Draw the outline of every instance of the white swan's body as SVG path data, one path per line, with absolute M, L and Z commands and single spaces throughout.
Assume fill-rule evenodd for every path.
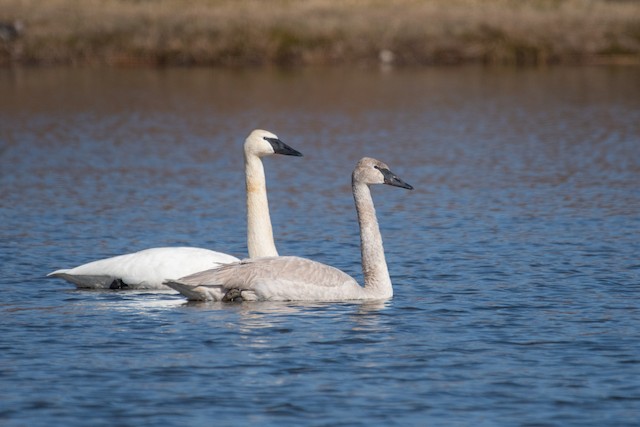
M 92 262 L 70 269 L 60 269 L 47 275 L 61 278 L 73 283 L 80 288 L 109 289 L 168 289 L 163 282 L 239 260 L 237 257 L 206 249 L 189 247 L 163 247 L 147 249 L 139 252 L 109 258 Z M 280 141 L 276 135 L 263 130 L 254 130 L 246 139 L 244 147 L 247 199 L 247 241 L 249 257 L 277 256 L 269 213 L 265 176 L 261 157 L 278 154 L 301 156 L 300 153 Z
M 59 277 L 75 284 L 80 288 L 113 289 L 129 288 L 134 289 L 168 289 L 162 283 L 170 277 L 181 277 L 180 274 L 189 274 L 226 263 L 237 261 L 237 257 L 201 248 L 189 247 L 159 247 L 91 262 L 72 269 L 63 269 L 52 272 L 49 276 Z
M 175 281 L 169 281 L 165 283 L 191 300 L 224 301 L 237 299 L 246 300 L 293 301 L 337 301 L 386 299 L 392 297 L 393 291 L 385 259 L 381 236 L 369 187 L 370 184 L 386 184 L 411 189 L 412 187 L 393 175 L 385 164 L 370 158 L 362 158 L 353 173 L 352 182 L 353 193 L 361 232 L 361 243 L 362 265 L 365 283 L 364 287 L 360 286 L 355 279 L 334 267 L 299 257 L 270 257 L 245 260 L 194 274 Z

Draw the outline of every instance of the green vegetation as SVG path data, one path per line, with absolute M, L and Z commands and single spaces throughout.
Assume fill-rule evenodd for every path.
M 242 66 L 248 65 L 349 64 L 388 62 L 404 65 L 475 63 L 527 64 L 611 62 L 640 62 L 640 2 L 626 0 L 281 0 L 0 0 L 0 19 L 6 31 L 0 30 L 0 64 L 145 65 L 209 65 Z M 8 31 L 18 21 L 16 34 Z

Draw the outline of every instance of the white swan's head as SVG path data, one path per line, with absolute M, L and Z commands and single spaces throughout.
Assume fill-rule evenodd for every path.
M 365 157 L 360 160 L 353 171 L 352 180 L 355 183 L 363 183 L 368 185 L 373 184 L 384 184 L 413 190 L 412 186 L 405 182 L 390 171 L 388 166 L 384 163 L 373 158 Z
M 246 154 L 252 154 L 261 157 L 276 154 L 280 154 L 294 156 L 302 156 L 302 154 L 280 140 L 276 134 L 263 130 L 257 129 L 252 131 L 245 141 L 244 148 Z

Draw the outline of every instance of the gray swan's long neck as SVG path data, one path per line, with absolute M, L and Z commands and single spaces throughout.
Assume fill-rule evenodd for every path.
M 360 229 L 361 247 L 362 265 L 364 280 L 364 288 L 368 295 L 373 297 L 388 298 L 393 295 L 392 285 L 385 258 L 382 239 L 369 186 L 365 184 L 356 182 L 352 182 L 352 187 Z
M 258 156 L 245 154 L 246 191 L 247 197 L 247 241 L 248 253 L 250 258 L 273 256 L 278 256 L 274 241 L 267 196 L 266 182 L 263 164 Z

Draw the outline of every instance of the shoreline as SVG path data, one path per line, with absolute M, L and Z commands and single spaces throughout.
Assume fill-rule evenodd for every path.
M 392 2 L 377 0 L 348 0 L 339 4 L 328 0 L 289 1 L 283 0 L 72 0 L 0 0 L 0 66 L 44 66 L 53 65 L 131 67 L 198 66 L 240 67 L 365 65 L 422 66 L 471 64 L 522 66 L 555 65 L 640 64 L 640 3 L 623 0 L 455 0 L 399 0 Z

